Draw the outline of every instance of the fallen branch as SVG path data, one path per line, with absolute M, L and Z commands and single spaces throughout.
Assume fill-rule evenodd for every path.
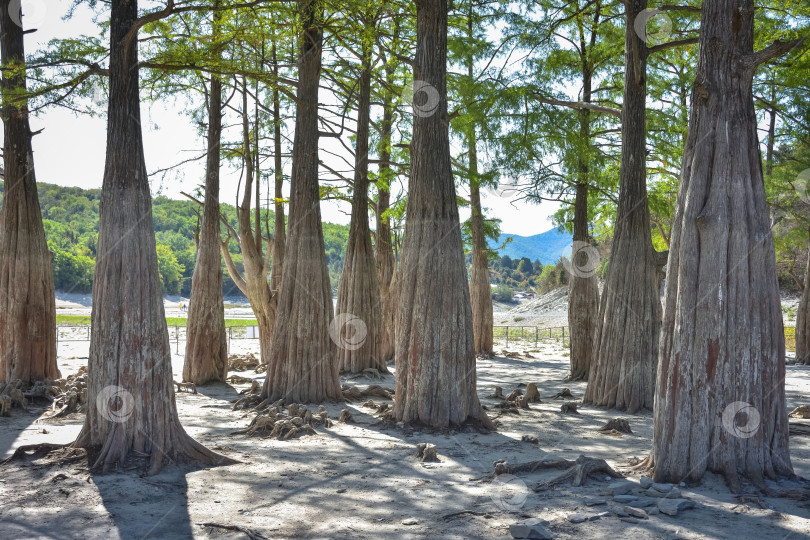
M 597 458 L 592 458 L 581 455 L 577 458 L 575 465 L 563 474 L 548 482 L 542 482 L 537 484 L 534 488 L 535 492 L 544 490 L 555 487 L 557 485 L 570 481 L 572 486 L 578 487 L 583 485 L 589 475 L 597 473 L 604 474 L 614 478 L 623 478 L 623 475 L 615 471 L 607 464 L 605 460 Z

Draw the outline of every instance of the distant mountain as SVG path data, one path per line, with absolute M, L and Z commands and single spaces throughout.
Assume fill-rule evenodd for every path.
M 490 241 L 490 248 L 494 248 L 501 244 L 508 238 L 513 238 L 503 249 L 497 250 L 501 256 L 506 255 L 513 259 L 528 258 L 532 261 L 539 260 L 543 265 L 556 263 L 571 245 L 573 235 L 553 229 L 543 233 L 527 237 L 511 234 L 502 234 L 498 243 Z

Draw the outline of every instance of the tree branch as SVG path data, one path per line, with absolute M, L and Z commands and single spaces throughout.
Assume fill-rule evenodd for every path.
M 652 54 L 673 48 L 691 44 L 697 44 L 699 41 L 699 36 L 694 38 L 689 38 L 680 40 L 676 40 L 656 45 L 648 48 L 648 53 Z
M 760 65 L 785 54 L 801 46 L 804 42 L 806 38 L 799 39 L 785 42 L 778 40 L 773 43 L 764 49 L 748 55 L 744 56 L 741 60 L 743 68 L 749 70 L 754 70 Z
M 584 109 L 612 115 L 622 119 L 622 112 L 620 109 L 583 102 L 564 101 L 546 97 L 536 93 L 533 93 L 536 100 L 542 103 L 566 107 L 580 110 Z

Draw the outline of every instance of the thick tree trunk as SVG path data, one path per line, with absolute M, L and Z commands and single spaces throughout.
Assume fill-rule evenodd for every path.
M 796 358 L 798 363 L 810 365 L 810 253 L 808 253 L 808 263 L 804 278 L 804 285 L 797 313 L 796 332 Z
M 569 272 L 569 302 L 568 319 L 571 336 L 570 345 L 571 380 L 582 380 L 587 379 L 592 361 L 594 337 L 598 326 L 599 294 L 595 268 L 596 261 L 594 248 L 590 247 L 588 228 L 588 184 L 581 183 L 576 186 L 573 244 Z
M 396 419 L 406 422 L 420 422 L 437 428 L 476 419 L 491 425 L 480 404 L 476 391 L 476 373 L 471 311 L 456 196 L 450 161 L 446 84 L 447 0 L 417 0 L 417 43 L 413 79 L 428 90 L 415 94 L 411 175 L 399 286 L 400 294 L 396 331 L 396 399 L 393 412 Z M 438 96 L 438 104 L 431 100 Z
M 386 362 L 380 351 L 381 325 L 380 287 L 371 240 L 368 212 L 368 174 L 372 55 L 371 44 L 364 41 L 362 48 L 362 70 L 359 82 L 358 118 L 356 135 L 355 166 L 351 223 L 343 270 L 339 286 L 337 304 L 337 315 L 332 328 L 332 336 L 337 345 L 337 362 L 341 369 L 353 373 L 358 373 L 370 368 L 387 373 Z
M 3 77 L 2 91 L 4 134 L 4 196 L 0 217 L 0 355 L 0 380 L 10 381 L 18 379 L 26 384 L 45 379 L 58 379 L 60 375 L 57 365 L 54 282 L 51 266 L 51 255 L 46 243 L 37 191 L 26 92 L 26 80 L 23 29 L 12 20 L 11 11 L 13 2 L 2 0 L 0 21 Z
M 100 208 L 98 251 L 93 289 L 91 342 L 89 355 L 88 408 L 84 426 L 74 446 L 99 449 L 96 465 L 105 469 L 122 462 L 133 452 L 150 460 L 149 474 L 157 474 L 166 459 L 173 462 L 189 459 L 210 464 L 226 463 L 230 461 L 206 449 L 189 437 L 180 425 L 174 395 L 170 345 L 163 305 L 152 221 L 151 199 L 144 157 L 140 121 L 136 37 L 126 38 L 137 18 L 137 2 L 133 0 L 113 0 L 111 7 L 110 91 L 109 96 L 107 150 Z
M 219 206 L 220 148 L 222 125 L 222 84 L 219 74 L 212 74 L 209 105 L 209 124 L 208 128 L 205 196 L 202 226 L 192 284 L 188 315 L 186 351 L 183 370 L 183 381 L 203 385 L 211 382 L 224 381 L 228 372 L 227 351 L 227 339 L 225 327 L 220 246 L 220 211 Z M 219 26 L 222 16 L 222 11 L 214 11 L 214 39 L 219 39 Z M 219 7 L 219 1 L 214 1 L 215 9 Z
M 584 402 L 634 413 L 641 409 L 652 410 L 661 320 L 659 258 L 652 245 L 650 221 L 646 187 L 646 76 L 647 46 L 634 29 L 635 18 L 647 8 L 647 0 L 629 0 L 626 9 L 625 77 L 622 123 L 622 155 L 620 173 L 620 191 L 612 252 L 602 297 L 593 355 Z
M 383 362 L 393 361 L 395 340 L 395 319 L 396 307 L 394 303 L 396 264 L 391 238 L 390 218 L 384 214 L 390 207 L 390 186 L 394 176 L 390 163 L 394 108 L 392 91 L 385 89 L 383 100 L 383 116 L 381 120 L 379 149 L 380 161 L 377 184 L 378 196 L 376 207 L 375 256 L 380 287 L 381 309 L 380 348 L 379 353 Z M 386 81 L 391 86 L 394 82 L 394 72 L 392 67 L 385 65 Z
M 299 41 L 300 50 L 296 116 L 291 185 L 289 228 L 272 350 L 269 355 L 268 369 L 262 397 L 288 402 L 319 402 L 342 399 L 336 360 L 336 344 L 330 338 L 330 329 L 334 319 L 331 290 L 327 268 L 321 218 L 318 184 L 318 90 L 321 66 L 323 6 L 319 0 L 301 0 L 299 4 L 302 32 Z
M 470 283 L 470 288 L 475 354 L 491 355 L 493 351 L 493 315 L 492 292 L 488 267 L 487 250 L 483 224 L 483 215 L 478 178 L 477 141 L 473 127 L 467 135 L 470 173 L 470 197 L 471 213 L 470 224 L 472 240 L 472 263 Z
M 753 55 L 754 6 L 752 0 L 714 0 L 703 4 L 699 58 L 672 235 L 654 410 L 654 438 L 649 462 L 653 467 L 656 482 L 698 481 L 707 470 L 724 475 L 731 489 L 738 491 L 743 476 L 762 488 L 765 477 L 793 476 L 788 447 L 788 428 L 784 389 L 785 347 L 774 248 L 764 190 L 762 164 L 752 92 L 752 80 L 759 57 Z

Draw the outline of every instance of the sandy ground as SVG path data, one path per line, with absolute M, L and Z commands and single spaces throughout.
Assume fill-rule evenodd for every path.
M 498 357 L 478 360 L 479 395 L 494 417 L 496 400 L 486 398 L 500 385 L 507 392 L 529 382 L 536 382 L 544 401 L 517 415 L 501 415 L 499 431 L 485 435 L 472 430 L 437 432 L 383 426 L 358 403 L 327 405 L 333 419 L 345 406 L 358 422 L 317 429 L 318 435 L 284 442 L 230 434 L 248 425 L 251 416 L 230 410 L 244 385 L 213 384 L 196 395 L 181 393 L 176 397 L 182 424 L 195 439 L 243 463 L 204 471 L 186 466 L 168 466 L 157 476 L 141 478 L 136 470 L 101 475 L 89 472 L 86 460 L 53 466 L 15 462 L 0 468 L 0 539 L 157 538 L 247 538 L 246 534 L 202 527 L 205 522 L 248 527 L 270 538 L 509 538 L 508 526 L 529 517 L 545 520 L 556 538 L 675 539 L 717 538 L 796 539 L 810 536 L 810 509 L 807 502 L 761 497 L 762 506 L 737 502 L 718 477 L 708 474 L 701 485 L 681 488 L 698 506 L 673 517 L 659 513 L 637 523 L 622 522 L 613 511 L 623 508 L 608 495 L 606 478 L 591 478 L 583 488 L 563 487 L 535 494 L 530 487 L 559 473 L 555 471 L 521 474 L 499 482 L 472 481 L 491 471 L 494 460 L 506 459 L 513 463 L 536 460 L 547 454 L 574 459 L 581 454 L 602 458 L 637 483 L 641 475 L 628 467 L 631 457 L 644 458 L 650 446 L 652 423 L 650 413 L 627 416 L 634 434 L 614 438 L 596 431 L 618 413 L 580 405 L 580 415 L 560 414 L 560 401 L 549 398 L 567 386 L 577 398 L 584 393 L 584 383 L 564 382 L 568 364 L 565 350 L 553 340 L 530 350 L 510 345 L 525 354 L 519 358 Z M 14 410 L 11 418 L 0 418 L 0 458 L 11 454 L 18 445 L 43 442 L 68 443 L 78 434 L 84 416 L 77 414 L 58 420 L 42 419 L 42 408 L 30 407 L 28 411 Z M 809 403 L 810 367 L 787 366 L 788 407 Z M 87 361 L 88 342 L 62 342 L 59 350 L 62 375 L 73 373 Z M 791 439 L 793 466 L 798 475 L 810 478 L 810 436 Z M 417 443 L 437 444 L 440 463 L 422 463 L 415 459 Z M 609 512 L 599 520 L 576 524 L 567 521 L 571 513 L 595 514 Z M 362 387 L 376 382 L 393 388 L 393 374 L 381 382 L 358 377 L 345 382 Z M 257 349 L 256 341 L 233 341 L 231 351 Z M 179 378 L 183 356 L 174 355 L 174 375 Z M 585 506 L 586 499 L 603 499 L 606 504 Z M 521 442 L 523 435 L 538 437 L 539 443 Z M 240 375 L 262 378 L 251 371 Z

